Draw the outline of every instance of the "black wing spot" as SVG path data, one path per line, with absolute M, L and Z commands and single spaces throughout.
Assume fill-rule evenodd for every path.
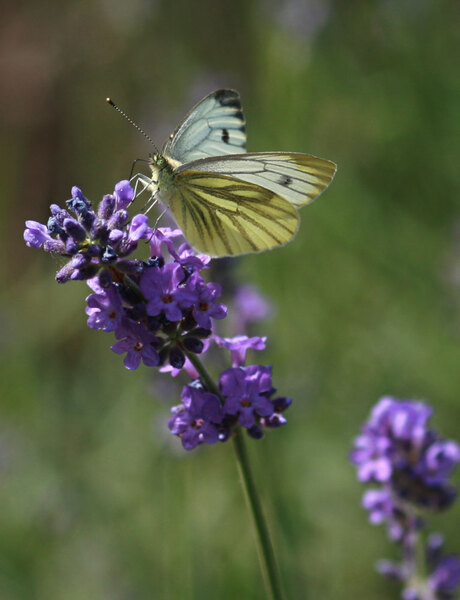
M 222 106 L 231 107 L 236 109 L 240 109 L 242 107 L 238 98 L 234 98 L 228 97 L 227 98 L 221 99 L 220 102 Z
M 229 133 L 227 129 L 223 129 L 221 138 L 224 143 L 228 144 L 229 142 Z
M 288 176 L 282 174 L 278 182 L 280 184 L 287 187 L 292 183 L 292 178 Z
M 220 101 L 227 96 L 227 90 L 223 89 L 219 89 L 221 90 L 217 90 L 214 94 L 215 99 L 216 97 L 216 100 Z
M 232 90 L 221 89 L 215 92 L 214 97 L 219 102 L 221 106 L 232 107 L 237 109 L 241 109 L 241 106 L 238 94 Z

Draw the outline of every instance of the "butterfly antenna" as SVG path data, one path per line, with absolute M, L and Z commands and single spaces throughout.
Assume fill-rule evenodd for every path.
M 157 153 L 159 153 L 158 149 L 149 135 L 130 118 L 126 113 L 113 102 L 110 98 L 106 98 L 106 102 L 110 105 L 116 110 L 133 126 L 152 144 L 155 149 Z

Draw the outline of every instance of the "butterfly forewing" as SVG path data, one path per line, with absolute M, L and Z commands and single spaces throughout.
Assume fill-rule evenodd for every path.
M 222 89 L 214 92 L 206 97 L 192 109 L 172 135 L 163 148 L 163 154 L 183 163 L 187 163 L 196 160 L 208 157 L 246 152 L 246 127 L 239 94 L 234 90 Z
M 236 180 L 232 177 L 215 173 L 203 173 L 190 170 L 184 170 L 174 176 L 174 182 L 167 200 L 179 227 L 183 230 L 185 236 L 195 248 L 212 256 L 231 256 L 261 251 L 285 244 L 295 236 L 299 222 L 297 210 L 286 200 L 272 191 L 249 182 Z
M 191 170 L 223 174 L 263 187 L 286 199 L 297 208 L 312 202 L 329 184 L 332 180 L 336 171 L 336 165 L 332 162 L 311 155 L 298 153 L 283 153 L 267 152 L 211 157 L 196 161 L 191 164 L 184 165 L 178 170 Z
M 245 122 L 238 91 L 222 89 L 212 93 L 195 106 L 165 144 L 162 155 L 154 155 L 151 159 L 152 176 L 148 188 L 154 196 L 158 191 L 161 198 L 169 207 L 186 237 L 195 248 L 212 256 L 230 256 L 262 251 L 285 244 L 295 236 L 299 222 L 298 208 L 313 201 L 331 182 L 337 169 L 334 163 L 307 154 L 279 152 L 245 154 L 246 144 Z

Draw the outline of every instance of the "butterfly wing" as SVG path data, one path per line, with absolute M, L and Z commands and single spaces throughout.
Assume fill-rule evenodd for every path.
M 186 163 L 203 158 L 245 152 L 246 148 L 246 127 L 239 94 L 235 90 L 227 89 L 221 89 L 212 93 L 199 102 L 187 115 L 171 136 L 164 146 L 162 153 L 182 163 Z
M 178 171 L 187 170 L 223 174 L 263 187 L 284 198 L 297 208 L 312 202 L 331 183 L 336 171 L 336 166 L 333 162 L 310 155 L 298 153 L 283 153 L 268 152 L 266 153 L 254 153 L 212 157 L 204 159 L 179 167 Z
M 198 250 L 212 256 L 231 256 L 262 251 L 286 244 L 295 236 L 299 223 L 299 217 L 296 209 L 286 200 L 272 191 L 250 182 L 236 180 L 232 177 L 215 173 L 207 173 L 188 170 L 184 170 L 175 175 L 166 200 L 179 226 L 190 243 Z

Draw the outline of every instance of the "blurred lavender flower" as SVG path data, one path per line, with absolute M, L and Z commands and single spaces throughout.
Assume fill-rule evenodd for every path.
M 234 303 L 233 307 L 234 313 L 234 328 L 244 333 L 248 333 L 252 325 L 268 318 L 272 312 L 272 308 L 270 304 L 254 285 L 245 284 L 237 287 L 234 297 Z
M 331 11 L 331 4 L 329 0 L 273 0 L 263 6 L 270 10 L 270 14 L 274 15 L 279 25 L 290 34 L 306 41 L 310 41 L 325 27 Z
M 443 440 L 437 436 L 434 430 L 428 428 L 427 423 L 433 410 L 422 402 L 406 401 L 398 401 L 390 397 L 384 397 L 375 406 L 368 421 L 362 429 L 362 433 L 355 441 L 355 446 L 351 456 L 352 461 L 358 468 L 358 478 L 363 482 L 376 482 L 389 484 L 394 494 L 417 505 L 435 510 L 447 507 L 455 499 L 455 491 L 449 483 L 448 479 L 454 467 L 460 460 L 460 448 L 456 443 Z
M 380 485 L 379 489 L 368 490 L 363 497 L 363 506 L 369 513 L 369 520 L 375 524 L 385 523 L 390 539 L 398 543 L 401 548 L 403 559 L 399 565 L 382 560 L 378 565 L 378 570 L 387 577 L 401 581 L 405 585 L 401 597 L 406 600 L 449 600 L 454 597 L 457 588 L 460 584 L 460 560 L 454 556 L 446 556 L 441 552 L 442 540 L 439 535 L 433 535 L 427 540 L 425 548 L 426 566 L 420 563 L 421 553 L 416 550 L 423 542 L 420 534 L 426 524 L 423 517 L 427 511 L 438 512 L 450 506 L 455 499 L 456 491 L 449 481 L 449 477 L 460 460 L 460 447 L 455 442 L 441 438 L 428 424 L 433 410 L 421 401 L 400 401 L 390 397 L 383 397 L 372 411 L 369 419 L 362 428 L 361 435 L 357 437 L 350 458 L 357 467 L 358 479 L 365 483 L 373 482 Z M 424 571 L 428 573 L 427 577 L 421 576 Z
M 428 579 L 428 588 L 434 593 L 435 597 L 441 600 L 449 600 L 454 598 L 460 585 L 460 559 L 456 556 L 451 555 L 441 557 L 437 563 L 434 569 L 431 573 Z

